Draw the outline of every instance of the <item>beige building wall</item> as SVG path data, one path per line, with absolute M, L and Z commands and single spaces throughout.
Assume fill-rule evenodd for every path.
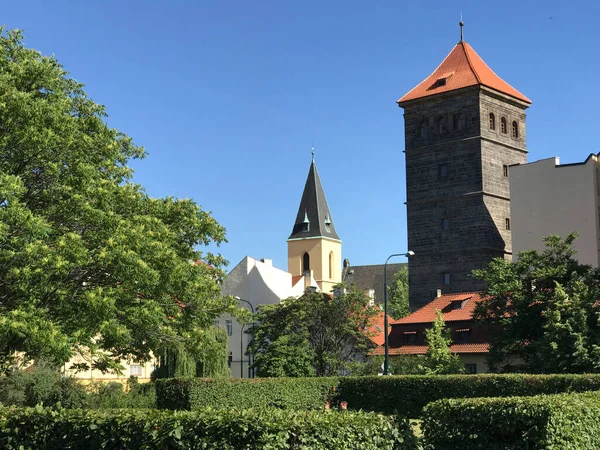
M 310 258 L 310 269 L 319 288 L 322 292 L 329 293 L 333 290 L 333 286 L 341 282 L 342 269 L 341 242 L 336 240 L 322 237 L 314 237 L 316 238 L 294 239 L 288 240 L 288 272 L 294 276 L 298 276 L 303 275 L 303 258 L 305 253 L 308 253 Z
M 487 354 L 460 354 L 458 355 L 462 363 L 466 365 L 469 364 L 475 364 L 477 374 L 488 373 L 489 371 L 487 360 Z
M 527 164 L 511 166 L 509 170 L 511 205 L 513 260 L 517 258 L 518 252 L 533 249 L 540 251 L 545 247 L 541 239 L 550 234 L 556 234 L 565 237 L 569 232 L 576 231 L 580 234 L 573 246 L 577 251 L 576 259 L 581 263 L 599 267 L 599 201 L 598 170 L 600 166 L 596 155 L 590 155 L 584 163 L 560 165 L 559 158 L 550 158 Z
M 62 372 L 66 376 L 71 376 L 81 381 L 94 382 L 109 382 L 113 381 L 125 383 L 131 376 L 137 377 L 139 382 L 147 382 L 151 380 L 151 374 L 158 365 L 158 361 L 153 356 L 149 362 L 139 362 L 128 360 L 120 360 L 124 372 L 120 375 L 115 373 L 103 373 L 99 370 L 91 369 L 84 371 L 77 372 L 72 369 L 73 364 L 83 363 L 87 361 L 80 355 L 76 355 L 71 360 L 64 364 Z

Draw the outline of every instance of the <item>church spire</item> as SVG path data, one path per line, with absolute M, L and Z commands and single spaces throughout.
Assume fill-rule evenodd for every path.
M 297 216 L 293 228 L 292 232 L 288 239 L 300 239 L 318 237 L 323 237 L 338 240 L 340 239 L 336 232 L 327 202 L 314 159 L 314 151 L 313 157 L 298 210 Z

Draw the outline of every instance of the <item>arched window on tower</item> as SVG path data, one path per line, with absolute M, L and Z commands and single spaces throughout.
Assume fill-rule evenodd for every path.
M 438 132 L 440 133 L 444 133 L 446 130 L 446 123 L 445 118 L 443 115 L 439 115 L 437 120 L 438 122 Z
M 518 127 L 518 123 L 515 121 L 513 121 L 512 124 L 512 137 L 514 138 L 518 138 L 519 134 Z
M 489 129 L 491 130 L 495 130 L 496 128 L 495 115 L 492 113 L 490 113 L 489 116 Z
M 308 253 L 306 251 L 303 256 L 302 265 L 302 269 L 303 273 L 305 272 L 309 272 L 310 270 L 310 258 Z
M 329 254 L 329 279 L 333 279 L 333 271 L 334 255 L 332 250 Z
M 420 137 L 422 138 L 426 138 L 428 134 L 428 120 L 425 118 L 423 118 L 421 122 L 420 129 Z
M 502 117 L 501 120 L 501 133 L 503 134 L 507 134 L 507 121 L 505 117 Z
M 460 113 L 458 121 L 458 130 L 465 130 L 466 126 L 466 116 L 464 113 Z

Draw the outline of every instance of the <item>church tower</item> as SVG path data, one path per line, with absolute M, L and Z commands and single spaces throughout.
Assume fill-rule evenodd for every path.
M 526 110 L 532 102 L 495 74 L 462 37 L 461 21 L 461 39 L 431 75 L 397 101 L 404 110 L 407 199 L 407 218 L 408 248 L 416 254 L 409 259 L 410 300 L 413 310 L 433 300 L 437 289 L 450 293 L 481 290 L 486 286 L 471 276 L 471 270 L 485 267 L 495 257 L 511 258 L 509 166 L 526 162 Z
M 288 239 L 288 272 L 295 276 L 306 276 L 307 283 L 313 277 L 321 291 L 327 293 L 331 292 L 334 285 L 341 282 L 341 241 L 336 232 L 317 170 L 313 157 L 292 232 Z

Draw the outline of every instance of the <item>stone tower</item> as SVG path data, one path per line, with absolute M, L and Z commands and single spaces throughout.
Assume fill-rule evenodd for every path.
M 321 291 L 327 293 L 331 292 L 334 285 L 341 282 L 341 241 L 336 232 L 313 157 L 292 232 L 288 239 L 288 272 L 295 276 L 305 276 L 308 282 L 312 276 Z
M 486 286 L 470 276 L 472 270 L 485 267 L 495 257 L 511 258 L 510 201 L 508 174 L 510 164 L 526 163 L 526 110 L 532 102 L 496 75 L 462 38 L 431 75 L 397 101 L 404 110 L 407 198 L 408 248 L 416 254 L 409 259 L 410 306 L 417 308 L 431 301 L 439 288 L 445 293 L 481 290 Z

